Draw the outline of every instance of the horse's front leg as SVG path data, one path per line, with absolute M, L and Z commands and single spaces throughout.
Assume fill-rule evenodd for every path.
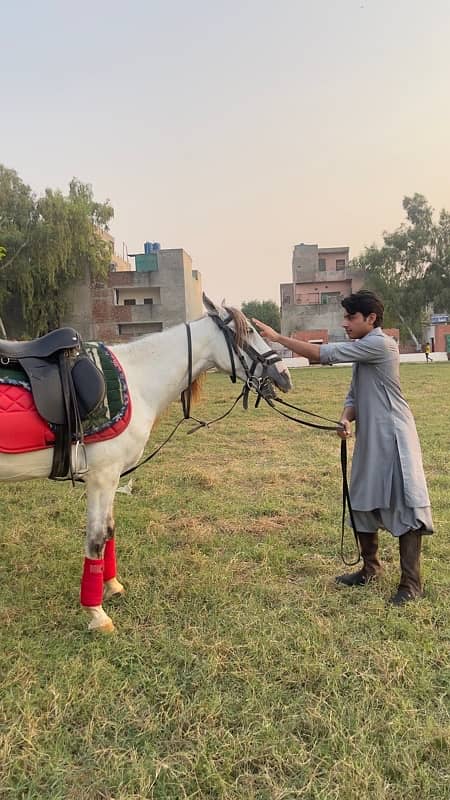
M 114 542 L 114 530 L 112 512 L 114 497 L 118 482 L 109 483 L 107 488 L 96 483 L 89 482 L 87 488 L 87 523 L 84 566 L 81 583 L 80 602 L 90 616 L 89 630 L 108 633 L 114 630 L 113 622 L 102 608 L 104 586 L 105 556 L 109 575 L 108 581 L 112 581 L 115 576 L 110 573 L 115 572 L 115 564 L 114 549 L 105 547 L 108 540 Z M 112 539 L 107 539 L 110 534 Z
M 107 513 L 106 526 L 106 530 L 107 538 L 104 550 L 104 573 L 103 577 L 104 581 L 103 601 L 107 601 L 113 597 L 121 595 L 125 592 L 123 585 L 117 579 L 117 568 L 115 544 L 115 523 L 113 513 L 113 501 Z

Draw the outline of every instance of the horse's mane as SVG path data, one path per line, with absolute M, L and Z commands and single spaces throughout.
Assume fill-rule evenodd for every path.
M 232 318 L 234 323 L 235 333 L 235 338 L 237 347 L 242 347 L 248 336 L 248 323 L 246 318 L 242 311 L 232 307 L 225 307 L 226 311 L 229 313 Z
M 191 384 L 191 399 L 192 403 L 197 403 L 201 398 L 202 393 L 202 389 L 206 375 L 206 372 L 199 375 Z
M 247 338 L 248 334 L 248 323 L 244 314 L 239 310 L 233 307 L 228 307 L 224 306 L 225 309 L 232 318 L 233 320 L 237 347 L 241 347 Z M 192 382 L 191 389 L 191 399 L 192 403 L 197 403 L 201 398 L 204 381 L 206 377 L 206 373 L 202 373 Z

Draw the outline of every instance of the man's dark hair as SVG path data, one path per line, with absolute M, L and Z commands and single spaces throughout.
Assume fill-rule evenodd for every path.
M 354 314 L 360 312 L 365 319 L 372 312 L 376 314 L 376 318 L 374 323 L 374 327 L 379 327 L 383 324 L 384 306 L 382 302 L 373 292 L 366 290 L 361 290 L 343 299 L 340 303 L 349 314 Z

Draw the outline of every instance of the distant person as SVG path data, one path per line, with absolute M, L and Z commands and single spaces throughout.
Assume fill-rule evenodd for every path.
M 312 361 L 324 364 L 353 362 L 353 375 L 341 417 L 342 429 L 337 434 L 343 439 L 351 436 L 351 424 L 354 420 L 357 426 L 350 485 L 350 495 L 363 562 L 362 570 L 336 577 L 336 581 L 347 586 L 362 586 L 377 578 L 383 570 L 378 555 L 378 528 L 386 529 L 399 539 L 401 576 L 397 591 L 390 601 L 398 606 L 423 596 L 420 566 L 422 535 L 433 533 L 431 509 L 422 463 L 421 450 L 413 417 L 401 390 L 399 376 L 399 353 L 397 343 L 381 330 L 384 306 L 377 296 L 369 291 L 362 290 L 345 298 L 341 303 L 345 311 L 343 326 L 351 341 L 320 345 L 302 342 L 282 335 L 257 320 L 253 320 L 265 338 L 277 342 Z
M 426 363 L 431 362 L 432 362 L 432 359 L 430 355 L 431 351 L 431 347 L 429 342 L 427 342 L 425 346 Z

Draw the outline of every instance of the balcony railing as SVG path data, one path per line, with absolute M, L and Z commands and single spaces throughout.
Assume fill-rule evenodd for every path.
M 115 305 L 115 316 L 117 320 L 124 323 L 131 322 L 135 323 L 155 321 L 159 322 L 163 321 L 163 308 L 162 304 L 157 304 Z
M 335 296 L 331 297 L 317 292 L 318 293 L 309 293 L 300 295 L 295 298 L 295 305 L 321 305 L 325 306 L 332 305 L 339 305 L 344 296 L 343 294 L 339 294 L 339 296 Z

